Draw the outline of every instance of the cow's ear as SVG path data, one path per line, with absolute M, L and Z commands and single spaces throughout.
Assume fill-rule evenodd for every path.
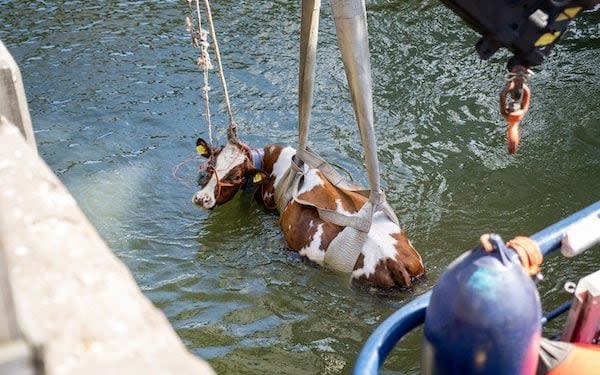
M 248 180 L 252 183 L 256 185 L 260 185 L 265 183 L 269 180 L 269 176 L 265 171 L 258 169 L 253 169 L 249 171 L 248 170 L 247 176 Z
M 208 158 L 212 153 L 212 148 L 206 141 L 201 138 L 198 138 L 196 142 L 196 149 L 197 153 L 206 158 Z

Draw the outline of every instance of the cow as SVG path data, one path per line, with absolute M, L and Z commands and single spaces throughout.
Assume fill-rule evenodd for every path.
M 255 199 L 267 208 L 280 214 L 279 223 L 287 247 L 312 262 L 322 266 L 330 243 L 345 228 L 322 219 L 315 207 L 301 202 L 317 202 L 320 207 L 348 214 L 356 214 L 368 200 L 365 196 L 353 191 L 348 191 L 332 184 L 319 169 L 304 166 L 304 176 L 296 194 L 297 199 L 292 199 L 283 205 L 276 203 L 275 191 L 289 167 L 296 152 L 294 148 L 277 144 L 266 145 L 261 149 L 252 149 L 238 140 L 229 140 L 227 145 L 215 148 L 199 137 L 196 143 L 198 153 L 207 158 L 204 178 L 199 184 L 201 189 L 193 195 L 192 202 L 200 208 L 210 210 L 231 200 L 240 189 L 247 185 L 256 185 Z M 353 281 L 358 284 L 379 289 L 393 289 L 410 287 L 415 279 L 423 275 L 425 271 L 421 257 L 400 227 L 382 212 L 376 212 L 365 242 L 351 272 Z

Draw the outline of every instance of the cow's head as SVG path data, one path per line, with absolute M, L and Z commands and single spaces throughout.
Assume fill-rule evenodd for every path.
M 199 184 L 202 188 L 192 197 L 192 202 L 200 208 L 211 209 L 218 205 L 222 205 L 232 199 L 249 178 L 255 182 L 259 182 L 263 175 L 262 172 L 258 178 L 257 175 L 261 171 L 255 170 L 249 147 L 239 142 L 230 140 L 225 146 L 214 148 L 205 141 L 199 138 L 196 142 L 196 149 L 199 154 L 207 159 L 204 177 Z

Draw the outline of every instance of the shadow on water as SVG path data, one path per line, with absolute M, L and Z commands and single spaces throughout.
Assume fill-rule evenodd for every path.
M 482 63 L 472 49 L 478 36 L 436 1 L 369 1 L 368 10 L 378 150 L 386 196 L 427 266 L 427 277 L 412 290 L 383 296 L 353 289 L 347 276 L 307 265 L 284 248 L 276 216 L 264 211 L 247 192 L 212 212 L 200 211 L 190 203 L 193 192 L 171 176 L 171 169 L 193 152 L 195 138 L 206 135 L 200 96 L 202 81 L 184 24 L 187 3 L 172 1 L 115 2 L 19 2 L 0 0 L 0 36 L 21 67 L 40 153 L 65 184 L 115 253 L 128 265 L 145 294 L 163 310 L 191 352 L 208 359 L 219 373 L 348 374 L 362 344 L 377 325 L 412 297 L 429 289 L 449 262 L 476 243 L 481 233 L 495 231 L 507 239 L 519 234 L 531 234 L 598 199 L 600 184 L 600 78 L 598 71 L 600 12 L 586 14 L 575 24 L 531 82 L 534 102 L 523 124 L 521 149 L 516 157 L 506 156 L 503 124 L 497 112 L 497 95 L 502 86 L 506 53 Z M 212 4 L 233 106 L 242 139 L 254 147 L 269 143 L 296 144 L 299 4 L 285 1 L 257 2 L 218 1 Z M 363 158 L 329 8 L 323 5 L 310 145 L 330 161 L 348 171 L 358 183 L 366 184 Z M 561 292 L 564 284 L 596 269 L 600 261 L 597 249 L 571 260 L 553 255 L 544 264 L 545 279 L 539 286 L 545 308 L 552 308 L 570 297 Z M 383 368 L 385 373 L 418 374 L 421 336 L 418 330 L 397 347 Z M 225 140 L 225 118 L 217 78 L 211 78 L 216 144 Z M 194 161 L 181 169 L 181 178 L 193 184 L 198 166 Z M 560 321 L 549 326 L 550 333 L 560 331 Z

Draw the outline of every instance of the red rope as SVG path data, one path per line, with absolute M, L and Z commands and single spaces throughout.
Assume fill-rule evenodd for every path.
M 180 183 L 185 186 L 191 190 L 196 190 L 195 188 L 188 183 L 182 178 L 176 175 L 180 167 L 188 163 L 189 162 L 199 158 L 202 156 L 194 154 L 188 157 L 177 164 L 172 168 L 172 177 Z M 208 162 L 209 161 L 206 161 L 200 165 L 199 170 L 200 171 L 205 170 L 207 166 Z

